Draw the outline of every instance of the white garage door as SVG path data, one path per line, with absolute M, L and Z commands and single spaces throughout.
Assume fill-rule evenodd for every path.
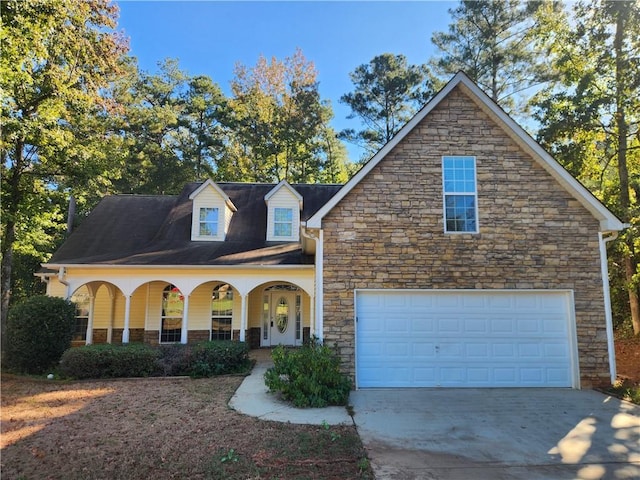
M 575 334 L 571 293 L 564 291 L 449 291 L 397 290 L 377 291 L 358 290 L 356 294 L 356 380 L 358 387 L 577 387 Z

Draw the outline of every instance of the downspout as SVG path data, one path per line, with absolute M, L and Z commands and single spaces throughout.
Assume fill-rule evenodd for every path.
M 314 319 L 316 324 L 315 327 L 315 331 L 311 330 L 322 343 L 323 339 L 323 232 L 320 228 L 317 234 L 308 230 L 305 223 L 302 223 L 301 233 L 303 237 L 314 241 L 316 246 L 315 257 L 315 270 L 314 274 L 315 292 L 315 312 Z
M 605 314 L 606 327 L 608 351 L 610 368 L 610 380 L 612 384 L 615 383 L 617 375 L 616 368 L 616 362 L 613 329 L 612 309 L 611 304 L 609 277 L 607 254 L 606 243 L 615 240 L 618 236 L 618 232 L 611 232 L 611 235 L 604 237 L 603 232 L 598 232 L 599 242 L 601 266 L 601 271 L 603 287 Z
M 66 277 L 66 272 L 65 267 L 60 267 L 58 271 L 58 281 L 66 287 L 65 300 L 69 300 L 69 299 L 71 295 L 69 290 L 70 286 L 70 285 L 68 281 L 64 280 L 65 275 Z

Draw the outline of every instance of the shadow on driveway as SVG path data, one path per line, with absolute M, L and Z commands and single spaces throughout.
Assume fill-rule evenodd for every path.
M 591 390 L 549 389 L 366 389 L 352 392 L 350 402 L 355 412 L 354 419 L 378 479 L 491 480 L 640 479 L 640 407 Z

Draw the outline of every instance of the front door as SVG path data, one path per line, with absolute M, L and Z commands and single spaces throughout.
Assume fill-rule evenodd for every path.
M 270 293 L 270 316 L 269 331 L 270 345 L 294 345 L 296 338 L 296 330 L 297 326 L 296 317 L 296 293 L 287 291 L 274 291 Z

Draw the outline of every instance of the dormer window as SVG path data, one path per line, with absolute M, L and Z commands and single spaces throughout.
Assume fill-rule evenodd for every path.
M 274 236 L 279 237 L 291 237 L 293 229 L 293 208 L 274 208 Z
M 302 197 L 290 184 L 283 180 L 266 194 L 264 198 L 267 205 L 267 241 L 299 241 L 300 237 L 300 213 L 302 209 Z
M 188 196 L 192 202 L 192 214 L 191 241 L 224 241 L 231 221 L 232 216 L 236 208 L 226 193 L 217 185 L 211 180 L 207 180 Z
M 199 235 L 202 237 L 214 237 L 218 235 L 218 208 L 208 208 L 200 208 Z

